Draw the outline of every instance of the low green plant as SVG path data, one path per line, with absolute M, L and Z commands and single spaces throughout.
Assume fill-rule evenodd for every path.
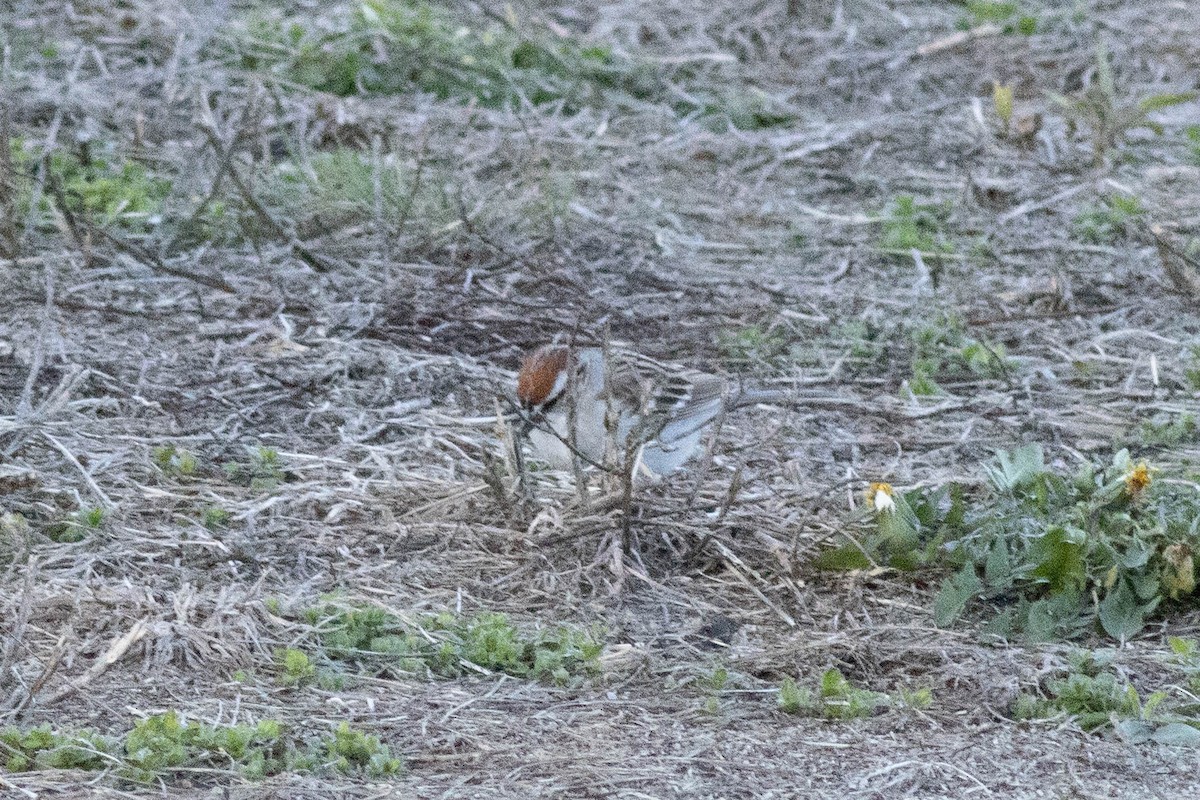
M 90 731 L 85 731 L 67 734 L 55 732 L 48 723 L 38 727 L 23 730 L 15 727 L 0 728 L 0 763 L 5 771 L 14 773 L 50 769 L 66 769 L 99 770 L 111 765 L 115 760 L 112 754 L 117 749 L 112 740 Z
M 1073 225 L 1076 238 L 1091 244 L 1108 244 L 1128 235 L 1130 231 L 1130 224 L 1143 215 L 1144 210 L 1138 198 L 1133 196 L 1113 195 L 1100 206 L 1088 206 L 1075 217 Z
M 945 221 L 950 209 L 945 205 L 918 204 L 912 195 L 898 195 L 888 212 L 882 219 L 882 231 L 879 248 L 883 252 L 897 259 L 908 259 L 913 250 L 920 252 L 926 259 L 955 253 L 954 248 L 947 238 L 945 232 Z
M 183 768 L 207 767 L 217 769 L 237 769 L 248 777 L 259 778 L 289 770 L 288 745 L 281 724 L 273 720 L 265 720 L 253 725 L 213 726 L 194 721 L 184 723 L 173 710 L 138 721 L 125 738 L 123 776 L 135 782 L 149 783 L 161 776 Z
M 317 669 L 308 655 L 299 649 L 287 648 L 276 653 L 278 674 L 277 681 L 281 686 L 295 688 L 310 684 L 316 679 Z
M 1158 744 L 1191 747 L 1200 746 L 1200 718 L 1196 717 L 1197 705 L 1193 702 L 1181 703 L 1174 701 L 1167 691 L 1155 691 L 1143 697 L 1131 683 L 1112 670 L 1109 658 L 1082 651 L 1069 655 L 1067 667 L 1056 677 L 1051 678 L 1036 692 L 1024 692 L 1017 698 L 1012 711 L 1014 718 L 1021 720 L 1048 719 L 1063 716 L 1071 717 L 1084 731 L 1097 732 L 1113 729 L 1127 741 L 1134 743 L 1154 742 Z
M 971 18 L 971 24 L 976 25 L 988 22 L 1002 22 L 1009 19 L 1017 14 L 1019 7 L 1018 3 L 1005 0 L 967 0 L 966 9 Z
M 332 735 L 323 741 L 325 764 L 344 774 L 364 774 L 369 777 L 379 778 L 399 774 L 403 768 L 403 762 L 399 758 L 392 756 L 389 748 L 381 743 L 378 737 L 353 730 L 348 723 L 341 722 Z
M 526 678 L 566 683 L 581 676 L 598 671 L 603 642 L 597 635 L 563 625 L 529 634 L 522 633 L 504 614 L 485 612 L 467 616 L 445 613 L 409 623 L 379 608 L 328 604 L 305 611 L 305 618 L 318 629 L 321 644 L 331 659 L 358 662 L 381 669 L 397 669 L 413 672 L 426 672 L 439 677 L 455 677 L 480 668 Z
M 173 477 L 191 477 L 196 474 L 198 467 L 198 462 L 195 454 L 171 444 L 153 448 L 151 452 L 151 458 L 153 462 L 163 474 Z
M 912 345 L 912 365 L 908 388 L 914 395 L 929 396 L 943 393 L 939 382 L 987 379 L 1002 379 L 1008 376 L 1011 366 L 1003 345 L 969 337 L 961 319 L 955 315 L 943 314 L 912 330 L 910 334 Z
M 1190 390 L 1194 392 L 1200 392 L 1200 344 L 1191 346 L 1189 350 L 1188 359 L 1183 370 L 1185 383 Z
M 1200 125 L 1190 125 L 1185 130 L 1185 137 L 1188 144 L 1190 159 L 1194 165 L 1200 165 Z
M 110 770 L 123 781 L 144 784 L 171 780 L 177 773 L 201 771 L 233 771 L 252 781 L 286 772 L 330 773 L 384 777 L 401 773 L 403 764 L 378 737 L 354 730 L 346 723 L 340 723 L 330 734 L 313 740 L 304 741 L 287 732 L 277 720 L 264 720 L 254 724 L 215 726 L 195 721 L 183 721 L 176 712 L 170 711 L 138 721 L 123 737 L 105 737 L 89 731 L 66 733 L 53 731 L 49 725 L 24 730 L 13 727 L 0 729 L 0 765 L 7 773 L 49 769 Z
M 214 506 L 210 506 L 203 509 L 201 517 L 201 522 L 204 527 L 210 530 L 217 530 L 227 527 L 231 518 L 231 514 L 228 510 Z
M 1185 674 L 1187 681 L 1187 687 L 1193 696 L 1200 695 L 1200 643 L 1193 639 L 1187 639 L 1180 637 L 1168 637 L 1168 644 L 1172 653 L 1175 665 Z M 1193 701 L 1189 709 L 1190 713 L 1200 715 L 1200 701 Z
M 569 110 L 594 100 L 596 94 L 618 90 L 640 98 L 661 90 L 658 73 L 649 62 L 637 62 L 607 46 L 581 43 L 572 37 L 553 36 L 527 25 L 520 31 L 515 25 L 481 25 L 447 8 L 420 0 L 368 0 L 348 6 L 343 29 L 330 33 L 303 16 L 261 18 L 249 26 L 234 46 L 242 68 L 278 73 L 296 83 L 345 97 L 361 92 L 391 94 L 421 91 L 442 99 L 469 99 L 487 107 L 562 102 Z
M 1083 92 L 1075 96 L 1066 96 L 1051 92 L 1049 96 L 1062 112 L 1068 127 L 1068 135 L 1072 135 L 1082 127 L 1090 132 L 1094 166 L 1103 166 L 1109 152 L 1133 130 L 1148 129 L 1159 135 L 1163 133 L 1163 127 L 1150 117 L 1153 112 L 1191 101 L 1198 95 L 1194 92 L 1154 94 L 1137 101 L 1122 99 L 1117 90 L 1107 49 L 1101 44 L 1097 46 L 1094 80 Z
M 1034 640 L 1079 634 L 1095 621 L 1109 635 L 1123 641 L 1139 632 L 1160 603 L 1191 594 L 1196 587 L 1191 551 L 1200 544 L 1200 502 L 1177 487 L 1154 480 L 1145 462 L 1135 464 L 1123 449 L 1104 470 L 1086 464 L 1071 476 L 1059 475 L 1045 466 L 1040 447 L 1031 445 L 1009 454 L 1002 453 L 988 472 L 993 491 L 982 512 L 965 521 L 965 533 L 949 544 L 949 557 L 963 562 L 959 572 L 945 582 L 934 611 L 940 625 L 952 622 L 975 595 L 1007 600 L 1011 607 L 994 620 L 992 630 L 1003 635 L 1020 630 Z
M 933 568 L 949 570 L 932 607 L 937 624 L 952 625 L 968 608 L 981 601 L 995 611 L 984 630 L 998 636 L 1020 635 L 1034 641 L 1076 637 L 1095 627 L 1122 642 L 1137 634 L 1156 611 L 1191 596 L 1197 587 L 1193 554 L 1200 545 L 1200 497 L 1178 485 L 1153 479 L 1153 469 L 1121 450 L 1105 468 L 1086 463 L 1072 474 L 1061 474 L 1046 465 L 1041 448 L 1035 444 L 999 454 L 985 469 L 989 484 L 983 492 L 970 494 L 958 483 L 899 494 L 883 507 L 876 500 L 869 534 L 821 555 L 817 566 L 836 569 L 859 568 L 876 562 L 899 568 Z
M 1131 437 L 1131 442 L 1146 446 L 1175 447 L 1200 440 L 1200 428 L 1194 414 L 1187 412 L 1179 414 L 1161 414 L 1141 422 Z
M 715 716 L 720 713 L 722 705 L 721 693 L 729 687 L 731 675 L 726 667 L 718 665 L 709 674 L 702 676 L 698 682 L 698 686 L 704 691 L 702 710 L 707 716 Z
M 441 189 L 442 182 L 447 179 L 436 165 L 413 169 L 390 157 L 376 161 L 369 155 L 348 147 L 310 154 L 304 161 L 283 161 L 264 177 L 262 195 L 280 217 L 294 221 L 299 234 L 304 236 L 327 230 L 347 227 L 380 217 L 387 222 L 419 217 L 430 230 L 446 226 L 458 219 L 458 210 Z
M 73 213 L 96 218 L 100 223 L 115 225 L 143 232 L 157 223 L 163 202 L 170 192 L 171 181 L 154 175 L 140 163 L 117 155 L 113 147 L 93 143 L 73 152 L 58 150 L 51 153 L 44 166 L 60 185 L 68 207 Z M 15 138 L 11 144 L 12 162 L 15 169 L 30 176 L 39 167 L 40 151 Z M 33 197 L 32 181 L 19 182 L 18 214 L 27 214 Z M 52 205 L 51 197 L 43 195 L 39 211 L 49 212 Z
M 253 491 L 268 493 L 274 491 L 284 479 L 284 466 L 278 452 L 274 449 L 260 446 L 249 450 L 247 462 L 231 462 L 226 464 L 224 468 L 229 479 L 233 482 L 247 486 Z
M 1048 683 L 1044 697 L 1029 693 L 1020 694 L 1014 704 L 1013 715 L 1017 720 L 1051 718 L 1064 714 L 1073 718 L 1082 729 L 1092 731 L 1112 723 L 1114 718 L 1142 718 L 1144 708 L 1140 696 L 1132 685 L 1118 678 L 1116 674 L 1107 670 L 1096 672 L 1071 670 L 1064 676 L 1051 679 Z M 1163 697 L 1156 695 L 1151 697 L 1156 707 Z
M 952 484 L 936 489 L 916 489 L 901 493 L 884 483 L 875 483 L 868 491 L 868 507 L 863 511 L 874 519 L 864 536 L 823 552 L 817 557 L 815 564 L 820 570 L 847 570 L 868 569 L 881 565 L 905 571 L 911 571 L 937 562 L 940 556 L 941 538 L 945 532 L 961 524 L 961 516 L 964 509 L 963 489 L 960 485 Z
M 623 48 L 551 32 L 539 25 L 520 22 L 512 12 L 502 25 L 481 16 L 468 19 L 453 9 L 423 0 L 368 0 L 347 5 L 336 30 L 301 13 L 264 15 L 250 22 L 232 41 L 227 56 L 241 68 L 271 76 L 287 84 L 304 86 L 337 95 L 426 93 L 442 100 L 457 100 L 489 107 L 557 104 L 568 115 L 587 107 L 630 105 L 651 101 L 666 105 L 681 117 L 697 118 L 723 130 L 728 124 L 747 130 L 782 125 L 796 118 L 793 109 L 759 89 L 739 84 L 737 90 L 711 90 L 704 71 L 694 64 L 670 65 Z
M 798 685 L 794 679 L 787 677 L 781 683 L 778 698 L 779 708 L 786 713 L 840 720 L 860 719 L 871 716 L 877 709 L 892 707 L 927 708 L 933 696 L 928 689 L 902 692 L 898 700 L 886 694 L 855 687 L 840 671 L 834 668 L 824 672 L 815 690 Z
M 102 527 L 106 516 L 106 510 L 100 507 L 79 509 L 60 521 L 48 526 L 47 535 L 53 541 L 60 543 L 77 543 L 82 541 Z
M 1003 0 L 969 0 L 966 5 L 967 15 L 960 20 L 958 28 L 966 30 L 988 24 L 1000 25 L 1005 34 L 1019 33 L 1023 35 L 1030 36 L 1037 32 L 1038 20 L 1036 16 L 1021 13 L 1020 3 Z

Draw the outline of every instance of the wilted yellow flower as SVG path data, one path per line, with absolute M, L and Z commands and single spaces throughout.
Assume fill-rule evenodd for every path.
M 1125 480 L 1126 493 L 1130 496 L 1136 498 L 1150 485 L 1151 481 L 1150 468 L 1145 461 L 1141 461 L 1126 475 Z
M 1173 599 L 1192 593 L 1196 587 L 1194 561 L 1191 549 L 1186 543 L 1177 543 L 1164 548 L 1163 555 L 1166 566 L 1162 578 L 1163 585 Z
M 880 514 L 893 513 L 897 507 L 894 498 L 894 488 L 886 482 L 872 482 L 866 493 L 867 501 L 876 512 Z

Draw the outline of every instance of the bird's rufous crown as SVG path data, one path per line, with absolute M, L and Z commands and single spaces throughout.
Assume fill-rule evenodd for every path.
M 543 345 L 523 358 L 518 374 L 517 395 L 521 403 L 527 406 L 538 406 L 549 400 L 556 389 L 561 390 L 562 375 L 567 368 L 569 357 L 569 348 L 563 345 Z

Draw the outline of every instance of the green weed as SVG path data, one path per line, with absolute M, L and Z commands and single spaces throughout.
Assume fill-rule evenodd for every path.
M 105 521 L 106 513 L 104 509 L 99 507 L 82 508 L 74 512 L 63 519 L 48 526 L 46 530 L 47 536 L 53 541 L 60 543 L 77 543 L 82 541 L 102 527 Z
M 293 648 L 288 648 L 277 652 L 276 656 L 277 666 L 279 673 L 277 681 L 281 686 L 296 688 L 312 683 L 316 679 L 317 669 L 307 654 L 300 650 Z
M 1005 34 L 1017 33 L 1027 36 L 1032 36 L 1037 32 L 1039 25 L 1038 18 L 1031 14 L 1022 14 L 1020 3 L 1000 0 L 971 0 L 966 4 L 967 15 L 959 20 L 958 27 L 962 30 L 967 30 L 987 24 L 999 25 Z
M 166 475 L 173 477 L 191 477 L 196 474 L 198 467 L 196 456 L 189 451 L 179 448 L 172 444 L 152 448 L 151 457 L 154 464 Z
M 249 777 L 261 777 L 286 771 L 289 766 L 281 724 L 272 720 L 265 720 L 254 725 L 212 726 L 198 722 L 183 723 L 174 711 L 138 721 L 125 738 L 123 777 L 139 783 L 149 783 L 161 776 L 183 768 L 238 769 Z
M 1109 659 L 1082 651 L 1070 655 L 1065 673 L 1048 681 L 1044 689 L 1037 693 L 1022 693 L 1014 704 L 1013 715 L 1016 719 L 1048 719 L 1066 715 L 1087 732 L 1099 732 L 1113 727 L 1127 741 L 1134 743 L 1151 742 L 1164 745 L 1195 747 L 1200 746 L 1200 718 L 1196 717 L 1197 704 L 1173 702 L 1167 691 L 1155 691 L 1143 697 L 1132 684 L 1117 675 L 1109 666 Z M 1181 657 L 1190 663 L 1194 656 L 1194 644 L 1172 639 L 1172 647 L 1185 651 Z
M 1075 236 L 1082 241 L 1093 244 L 1109 244 L 1129 234 L 1130 224 L 1143 214 L 1144 210 L 1139 200 L 1132 196 L 1113 195 L 1103 205 L 1087 207 L 1076 216 L 1073 224 Z
M 458 213 L 453 204 L 440 190 L 441 181 L 437 174 L 426 174 L 422 184 L 415 172 L 389 157 L 376 164 L 369 155 L 345 148 L 313 154 L 304 162 L 283 162 L 265 180 L 263 195 L 283 218 L 294 220 L 299 234 L 304 236 L 332 228 L 340 228 L 376 218 L 377 213 L 383 220 L 397 222 L 411 218 L 419 218 L 429 230 L 444 227 L 457 220 Z
M 112 754 L 117 748 L 111 740 L 89 731 L 70 734 L 55 733 L 48 723 L 39 727 L 23 730 L 13 727 L 0 729 L 0 762 L 6 771 L 14 773 L 50 769 L 101 770 L 115 762 Z
M 1016 15 L 1019 8 L 1018 3 L 998 0 L 969 0 L 966 5 L 972 26 L 990 22 L 1002 22 Z
M 1184 379 L 1189 389 L 1194 392 L 1200 392 L 1200 345 L 1194 345 L 1190 348 L 1188 360 L 1184 368 Z
M 932 609 L 937 625 L 951 625 L 969 606 L 982 600 L 996 605 L 985 631 L 1003 638 L 1018 634 L 1035 641 L 1075 637 L 1095 626 L 1122 642 L 1137 634 L 1160 606 L 1192 595 L 1197 587 L 1193 554 L 1200 545 L 1200 498 L 1176 485 L 1153 479 L 1153 469 L 1121 450 L 1104 469 L 1088 464 L 1068 476 L 1047 467 L 1040 446 L 1028 445 L 1011 452 L 1001 452 L 984 468 L 990 485 L 982 495 L 968 499 L 965 488 L 956 484 L 892 495 L 892 501 L 882 508 L 876 500 L 875 522 L 857 544 L 850 542 L 820 555 L 817 566 L 831 569 L 853 569 L 880 563 L 903 569 L 934 567 L 954 570 L 943 582 Z
M 840 720 L 862 719 L 873 715 L 877 709 L 893 707 L 927 708 L 933 697 L 929 689 L 903 692 L 898 700 L 886 694 L 859 688 L 850 683 L 838 669 L 829 669 L 823 673 L 816 690 L 800 686 L 790 677 L 784 679 L 780 687 L 778 698 L 778 707 L 786 713 Z
M 103 224 L 111 224 L 142 232 L 158 223 L 163 201 L 171 190 L 170 180 L 153 175 L 140 163 L 117 156 L 110 147 L 92 145 L 73 153 L 54 151 L 46 162 L 49 172 L 60 182 L 69 209 L 74 213 L 95 218 Z M 26 175 L 38 168 L 38 153 L 19 140 L 13 140 L 11 145 L 13 167 Z M 27 213 L 32 200 L 32 181 L 25 181 L 20 184 L 21 193 L 17 202 L 18 213 Z M 49 213 L 52 203 L 49 197 L 42 197 L 40 212 Z
M 1132 441 L 1144 446 L 1175 447 L 1200 440 L 1200 428 L 1194 414 L 1185 412 L 1178 415 L 1160 415 L 1141 422 L 1133 436 L 1129 437 Z
M 346 8 L 347 27 L 339 32 L 324 32 L 300 17 L 261 19 L 251 24 L 235 46 L 243 69 L 270 71 L 302 85 L 341 96 L 361 93 L 401 94 L 417 90 L 445 99 L 469 100 L 492 107 L 560 102 L 571 110 L 598 100 L 598 95 L 614 90 L 643 98 L 660 90 L 656 71 L 647 64 L 637 63 L 603 45 L 591 45 L 533 30 L 518 31 L 514 26 L 464 24 L 461 14 L 421 0 L 368 0 Z
M 438 677 L 450 678 L 481 669 L 506 673 L 518 677 L 566 683 L 598 670 L 603 643 L 596 635 L 564 626 L 541 630 L 531 635 L 522 633 L 502 614 L 485 612 L 469 616 L 446 614 L 428 617 L 413 625 L 378 608 L 328 605 L 305 611 L 306 620 L 317 627 L 322 647 L 335 660 L 360 662 L 381 669 L 398 669 L 411 672 L 427 672 Z
M 1194 695 L 1200 694 L 1200 646 L 1195 639 L 1186 639 L 1179 637 L 1168 637 L 1168 643 L 1173 655 L 1174 662 L 1185 675 L 1187 679 L 1187 688 Z M 1200 714 L 1200 700 L 1190 706 L 1189 711 L 1194 714 Z
M 202 511 L 201 520 L 201 524 L 206 528 L 210 530 L 217 530 L 227 527 L 231 518 L 231 513 L 227 510 L 219 507 L 209 506 Z
M 1185 135 L 1188 145 L 1191 162 L 1196 165 L 1200 165 L 1200 125 L 1191 125 L 1186 128 Z
M 353 730 L 348 723 L 343 722 L 339 724 L 333 735 L 324 740 L 325 763 L 343 774 L 364 774 L 369 777 L 377 778 L 399 774 L 403 768 L 402 760 L 392 756 L 389 748 L 381 743 L 378 737 Z
M 901 195 L 896 197 L 888 213 L 882 220 L 882 233 L 879 245 L 881 251 L 897 259 L 908 259 L 914 249 L 927 258 L 953 254 L 955 249 L 947 240 L 944 230 L 948 209 L 945 205 L 918 204 L 912 195 Z
M 716 716 L 720 714 L 722 707 L 721 693 L 729 687 L 731 677 L 727 667 L 718 665 L 708 674 L 703 676 L 697 681 L 697 685 L 704 693 L 701 709 L 703 713 L 709 716 Z
M 1094 675 L 1081 672 L 1070 672 L 1064 677 L 1050 680 L 1045 698 L 1030 694 L 1019 695 L 1012 712 L 1015 719 L 1044 719 L 1064 714 L 1073 717 L 1083 730 L 1093 730 L 1109 724 L 1114 716 L 1118 718 L 1140 718 L 1143 707 L 1140 697 L 1132 685 L 1123 682 L 1112 672 L 1105 671 Z
M 277 450 L 262 446 L 248 450 L 249 459 L 245 462 L 231 462 L 224 465 L 225 472 L 230 481 L 245 486 L 256 492 L 268 493 L 274 491 L 284 479 L 284 466 Z
M 1197 96 L 1195 92 L 1152 95 L 1136 101 L 1129 101 L 1119 97 L 1107 49 L 1102 44 L 1097 47 L 1095 77 L 1093 81 L 1082 93 L 1070 97 L 1048 92 L 1050 98 L 1062 111 L 1067 123 L 1069 137 L 1082 127 L 1090 133 L 1094 166 L 1103 165 L 1109 152 L 1133 130 L 1148 129 L 1161 136 L 1163 127 L 1150 117 L 1153 112 L 1191 101 Z
M 943 314 L 938 318 L 911 331 L 910 336 L 913 345 L 911 375 L 908 384 L 909 389 L 914 395 L 923 396 L 937 395 L 942 392 L 939 382 L 987 379 L 1002 379 L 1008 376 L 1011 366 L 1003 345 L 973 338 L 967 335 L 964 324 L 956 315 Z
M 790 123 L 795 113 L 760 90 L 708 91 L 702 86 L 686 86 L 695 67 L 683 66 L 672 68 L 606 44 L 553 34 L 533 24 L 523 24 L 512 15 L 504 24 L 465 19 L 459 12 L 422 0 L 368 0 L 348 6 L 342 17 L 347 22 L 336 31 L 328 31 L 302 15 L 263 17 L 250 21 L 232 42 L 230 57 L 244 69 L 273 75 L 284 81 L 338 95 L 427 93 L 441 100 L 455 100 L 490 107 L 559 104 L 568 115 L 584 108 L 654 101 L 670 105 L 678 116 L 697 117 L 718 127 L 729 125 L 749 130 Z
M 254 724 L 214 726 L 194 721 L 184 723 L 174 710 L 139 721 L 122 737 L 106 737 L 87 731 L 70 734 L 56 733 L 47 725 L 31 729 L 6 728 L 0 731 L 0 762 L 8 772 L 54 769 L 104 770 L 112 768 L 123 781 L 145 784 L 168 779 L 182 771 L 233 771 L 253 780 L 286 772 L 336 773 L 374 777 L 397 775 L 404 766 L 377 737 L 353 730 L 347 723 L 340 723 L 332 733 L 308 743 L 289 735 L 277 720 L 264 720 Z

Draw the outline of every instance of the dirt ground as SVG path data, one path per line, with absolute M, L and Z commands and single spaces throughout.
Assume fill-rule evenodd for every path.
M 1187 242 L 1200 234 L 1200 162 L 1184 131 L 1200 119 L 1196 100 L 1155 112 L 1164 132 L 1131 129 L 1096 163 L 1086 125 L 1075 131 L 1047 93 L 1078 94 L 1096 82 L 1096 42 L 1106 44 L 1122 101 L 1200 88 L 1195 2 L 1019 4 L 1039 25 L 1034 35 L 1002 31 L 957 2 L 846 0 L 837 3 L 731 2 L 447 4 L 467 24 L 516 25 L 607 44 L 652 63 L 668 88 L 638 100 L 491 107 L 417 92 L 334 95 L 291 85 L 277 72 L 254 74 L 221 49 L 255 4 L 99 3 L 20 3 L 4 12 L 6 135 L 55 152 L 105 142 L 173 181 L 162 207 L 142 227 L 63 214 L 53 183 L 7 168 L 47 202 L 43 216 L 9 205 L 0 281 L 0 508 L 29 520 L 27 536 L 0 540 L 0 721 L 120 734 L 140 718 L 170 710 L 216 725 L 272 718 L 322 731 L 345 721 L 380 738 L 406 765 L 391 779 L 287 774 L 251 782 L 233 771 L 197 770 L 142 787 L 75 770 L 0 773 L 3 797 L 840 798 L 1170 798 L 1196 789 L 1197 753 L 1085 733 L 1071 721 L 1014 722 L 1009 709 L 1079 645 L 1110 651 L 1118 670 L 1146 692 L 1164 687 L 1168 636 L 1200 636 L 1194 611 L 1157 621 L 1123 648 L 1106 639 L 1046 645 L 984 641 L 974 621 L 939 630 L 930 611 L 937 580 L 890 572 L 821 573 L 810 562 L 852 523 L 869 481 L 906 487 L 975 480 L 993 450 L 1035 440 L 1061 465 L 1133 446 L 1142 421 L 1196 409 L 1187 378 L 1200 328 Z M 630 560 L 613 560 L 620 511 L 581 500 L 570 476 L 539 472 L 524 506 L 506 469 L 498 417 L 523 350 L 571 332 L 630 344 L 648 355 L 790 392 L 793 400 L 734 413 L 713 441 L 712 456 L 635 497 Z M 336 689 L 277 684 L 276 649 L 311 642 L 311 630 L 292 613 L 330 594 L 403 614 L 504 611 L 522 628 L 565 624 L 604 631 L 603 674 L 563 687 L 496 674 L 445 680 L 383 674 Z M 288 155 L 343 148 L 398 161 L 409 181 L 401 215 L 316 213 L 319 196 L 280 201 L 267 177 Z M 1002 346 L 1012 361 L 1002 376 L 941 379 L 939 395 L 912 396 L 912 324 L 951 314 L 971 337 Z M 785 676 L 810 683 L 830 666 L 873 691 L 931 688 L 930 706 L 835 722 L 781 713 L 776 692 Z M 931 207 L 950 257 L 882 252 L 880 220 L 903 194 Z M 783 121 L 743 126 L 678 108 L 700 86 L 782 110 Z M 1082 236 L 1080 218 L 1115 196 L 1136 195 L 1144 211 L 1111 235 Z M 257 234 L 187 233 L 180 222 L 221 201 Z M 222 469 L 260 448 L 277 450 L 282 475 L 266 487 Z M 1165 468 L 1197 462 L 1195 438 L 1138 450 Z M 55 525 L 90 508 L 104 517 L 80 542 L 54 534 Z M 272 10 L 338 24 L 348 5 L 301 3 Z M 168 475 L 154 455 L 168 445 L 196 455 L 194 475 Z M 993 105 L 993 82 L 1014 87 L 1012 130 L 1006 134 Z M 56 57 L 21 59 L 31 41 L 55 44 Z M 221 525 L 200 524 L 206 507 L 226 513 Z M 704 688 L 720 668 L 728 683 Z

